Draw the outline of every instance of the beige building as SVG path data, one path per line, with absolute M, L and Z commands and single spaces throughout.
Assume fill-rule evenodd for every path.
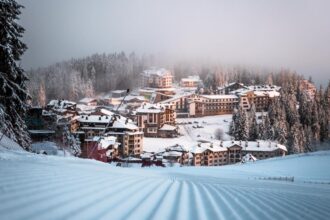
M 182 78 L 180 82 L 180 86 L 183 87 L 187 88 L 198 87 L 198 86 L 201 82 L 201 81 L 199 77 L 200 76 L 189 76 L 186 78 Z
M 145 103 L 136 110 L 136 119 L 138 127 L 143 130 L 145 137 L 172 137 L 176 136 L 177 132 L 177 128 L 175 127 L 175 123 L 176 115 L 175 111 L 172 109 L 170 104 L 153 104 Z
M 273 142 L 263 141 L 251 141 L 247 142 L 239 141 L 225 141 L 223 142 L 218 141 L 211 143 L 200 143 L 192 148 L 191 152 L 193 156 L 192 163 L 193 166 L 217 166 L 230 164 L 239 163 L 245 155 L 249 154 L 253 155 L 256 159 L 265 159 L 280 156 L 285 156 L 287 152 L 287 148 L 283 145 L 278 144 Z
M 161 68 L 162 69 L 157 69 L 153 68 L 155 69 L 151 69 L 143 71 L 141 75 L 142 79 L 142 85 L 143 87 L 158 88 L 171 88 L 172 86 L 173 78 L 172 73 L 168 70 Z
M 165 104 L 171 104 L 173 109 L 176 111 L 178 117 L 182 115 L 182 117 L 199 117 L 215 115 L 227 114 L 231 114 L 234 110 L 234 109 L 238 107 L 239 100 L 238 96 L 234 95 L 197 95 L 192 93 L 173 97 L 160 103 Z

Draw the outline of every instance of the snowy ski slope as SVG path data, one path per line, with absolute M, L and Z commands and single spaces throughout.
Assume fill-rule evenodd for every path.
M 249 164 L 207 168 L 188 167 L 184 168 L 118 168 L 97 161 L 30 154 L 22 151 L 12 151 L 0 147 L 0 220 L 29 219 L 178 219 L 305 219 L 330 219 L 330 152 L 325 151 L 310 154 L 291 156 L 261 161 Z M 261 180 L 258 178 L 273 177 L 284 177 L 294 176 L 295 182 L 267 180 Z

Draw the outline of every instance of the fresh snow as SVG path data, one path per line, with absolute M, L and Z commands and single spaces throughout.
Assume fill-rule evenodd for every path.
M 152 138 L 144 137 L 144 141 L 143 150 L 147 152 L 155 152 L 164 151 L 165 148 L 176 145 L 176 144 L 183 145 L 186 149 L 190 150 L 198 141 L 214 141 L 215 137 L 214 133 L 216 129 L 221 128 L 224 133 L 223 140 L 229 140 L 231 139 L 228 134 L 230 122 L 232 121 L 232 115 L 227 114 L 227 115 L 210 116 L 198 118 L 178 118 L 176 119 L 179 129 L 179 133 L 183 135 L 175 138 Z M 198 124 L 201 128 L 196 128 Z
M 86 159 L 58 157 L 33 154 L 22 151 L 14 151 L 0 147 L 0 204 L 0 219 L 7 219 L 154 219 L 330 219 L 330 173 L 328 169 L 330 162 L 330 151 L 289 156 L 282 158 L 276 158 L 245 164 L 230 165 L 221 167 L 198 167 L 152 168 L 119 168 L 108 164 Z M 270 180 L 279 177 L 294 177 L 294 182 Z
M 13 141 L 2 133 L 0 131 L 0 149 L 1 147 L 3 148 L 12 150 L 16 150 L 18 151 L 23 150 L 22 147 L 15 142 Z

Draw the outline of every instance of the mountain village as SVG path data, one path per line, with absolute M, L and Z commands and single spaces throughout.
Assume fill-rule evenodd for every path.
M 274 85 L 245 85 L 234 82 L 228 83 L 212 92 L 205 92 L 199 76 L 190 76 L 186 78 L 182 78 L 180 82 L 174 83 L 171 71 L 164 69 L 151 68 L 142 72 L 139 80 L 140 89 L 132 91 L 126 90 L 114 90 L 99 96 L 82 98 L 78 103 L 67 100 L 52 100 L 44 107 L 35 106 L 30 108 L 26 119 L 29 132 L 33 142 L 32 149 L 35 153 L 52 154 L 52 150 L 60 149 L 65 152 L 84 158 L 88 158 L 110 163 L 114 162 L 117 166 L 149 166 L 153 165 L 162 166 L 217 166 L 287 155 L 287 146 L 267 140 L 246 141 L 234 139 L 228 132 L 232 119 L 232 115 L 239 107 L 249 112 L 252 107 L 256 110 L 255 119 L 260 122 L 269 105 L 281 96 L 281 87 Z M 315 94 L 315 86 L 306 80 L 301 83 L 301 87 L 311 99 Z M 43 148 L 38 147 L 42 143 Z M 218 124 L 214 126 L 216 120 Z

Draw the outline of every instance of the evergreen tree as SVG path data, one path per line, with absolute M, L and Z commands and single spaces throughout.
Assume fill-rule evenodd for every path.
M 274 140 L 274 131 L 273 127 L 270 122 L 269 117 L 267 114 L 264 118 L 264 122 L 263 120 L 264 126 L 263 135 L 263 139 L 268 140 Z
M 24 52 L 27 48 L 25 44 L 20 40 L 25 30 L 16 22 L 19 18 L 22 6 L 13 0 L 2 0 L 0 3 L 0 22 L 1 26 L 0 31 L 0 107 L 4 120 L 0 120 L 0 125 L 3 133 L 19 143 L 23 147 L 28 148 L 30 141 L 24 120 L 27 107 L 26 103 L 29 98 L 27 91 L 26 84 L 27 78 L 23 70 L 19 65 L 20 59 Z
M 249 119 L 246 110 L 245 110 L 241 107 L 240 107 L 235 116 L 235 120 L 233 120 L 233 127 L 235 128 L 233 134 L 235 140 L 241 140 L 245 141 L 249 139 Z
M 258 127 L 256 117 L 256 110 L 255 105 L 253 102 L 249 113 L 249 140 L 254 141 L 257 139 L 258 139 L 258 132 L 259 134 Z

